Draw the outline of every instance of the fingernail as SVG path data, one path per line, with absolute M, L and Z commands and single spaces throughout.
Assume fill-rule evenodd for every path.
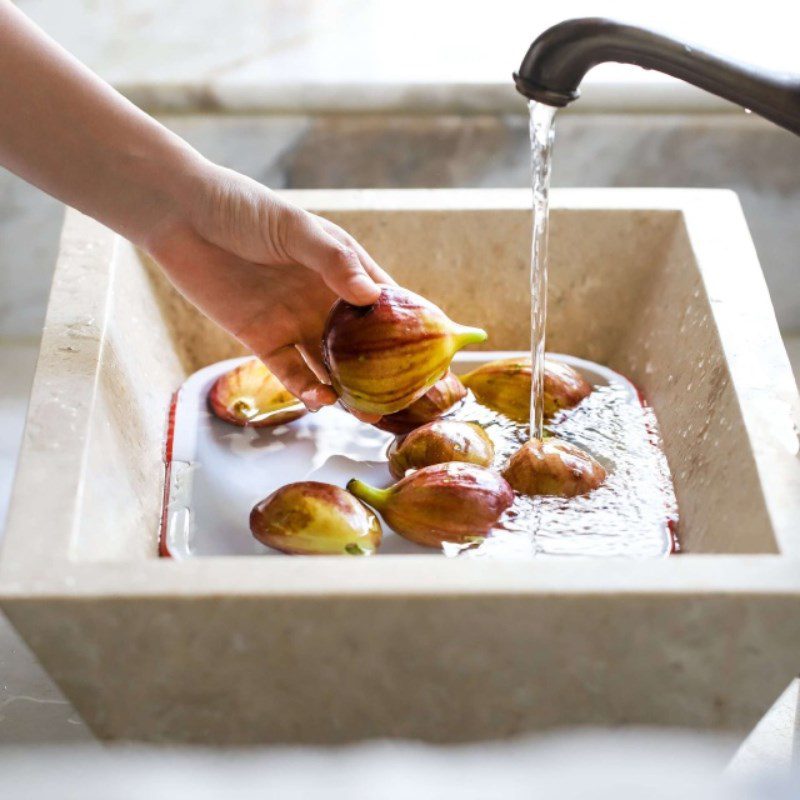
M 317 395 L 316 390 L 311 389 L 302 393 L 300 397 L 301 400 L 309 412 L 314 413 L 319 410 L 320 404 Z
M 318 386 L 307 390 L 301 394 L 301 400 L 310 412 L 315 413 L 321 409 L 324 405 L 328 405 L 335 401 L 336 397 L 330 388 L 323 386 Z

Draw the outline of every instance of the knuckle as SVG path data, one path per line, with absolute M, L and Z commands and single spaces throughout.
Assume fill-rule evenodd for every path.
M 347 246 L 354 249 L 356 244 L 356 240 L 345 230 L 337 226 L 336 232 L 341 241 Z
M 288 227 L 294 230 L 300 227 L 307 225 L 310 221 L 310 215 L 305 210 L 293 205 L 288 205 L 283 209 L 282 214 Z
M 292 251 L 293 243 L 304 235 L 304 228 L 307 224 L 306 212 L 292 204 L 278 209 L 278 213 L 270 215 L 270 223 L 268 227 L 270 237 L 276 246 L 279 253 L 283 256 L 289 255 Z
M 344 270 L 351 270 L 357 267 L 358 261 L 358 256 L 353 248 L 345 244 L 337 243 L 336 245 L 332 245 L 331 260 L 336 268 Z

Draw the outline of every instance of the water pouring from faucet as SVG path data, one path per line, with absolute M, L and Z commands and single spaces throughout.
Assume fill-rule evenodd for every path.
M 552 147 L 554 139 L 554 118 L 557 108 L 531 100 L 529 104 L 530 112 L 531 173 L 532 177 L 533 212 L 530 280 L 531 300 L 531 355 L 532 373 L 530 423 L 530 437 L 538 439 L 543 438 L 544 411 L 544 373 L 547 300 L 547 281 L 549 226 L 549 194 Z
M 514 79 L 518 91 L 529 99 L 532 170 L 533 215 L 531 269 L 531 335 L 532 383 L 530 436 L 541 439 L 543 432 L 543 373 L 544 367 L 548 248 L 550 165 L 554 132 L 553 122 L 556 109 L 567 105 L 580 97 L 579 86 L 589 69 L 605 62 L 627 63 L 663 72 L 742 106 L 748 113 L 753 112 L 800 136 L 800 77 L 768 71 L 714 54 L 704 49 L 647 29 L 603 18 L 581 18 L 561 22 L 542 33 L 531 45 Z

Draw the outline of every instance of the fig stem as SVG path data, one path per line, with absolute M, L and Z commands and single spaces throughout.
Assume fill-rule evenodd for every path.
M 471 344 L 475 344 L 483 342 L 488 338 L 487 332 L 479 328 L 460 326 L 459 330 L 455 333 L 454 338 L 459 349 Z
M 349 492 L 361 500 L 379 510 L 385 506 L 391 494 L 391 489 L 380 489 L 369 485 L 357 479 L 353 478 L 348 482 L 346 487 Z

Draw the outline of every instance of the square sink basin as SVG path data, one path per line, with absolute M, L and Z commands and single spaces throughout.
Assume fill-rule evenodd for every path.
M 548 349 L 604 364 L 633 380 L 657 414 L 680 510 L 681 555 L 658 560 L 571 558 L 522 562 L 391 556 L 374 559 L 226 556 L 181 560 L 158 558 L 167 420 L 171 396 L 189 374 L 206 365 L 243 354 L 240 346 L 187 304 L 135 248 L 96 222 L 70 210 L 66 218 L 0 564 L 0 605 L 96 735 L 108 739 L 235 744 L 271 742 L 340 742 L 373 737 L 408 737 L 445 742 L 505 737 L 551 726 L 647 724 L 747 732 L 800 670 L 800 477 L 797 392 L 754 249 L 735 194 L 708 190 L 569 190 L 552 193 Z M 287 191 L 290 199 L 347 227 L 401 283 L 439 303 L 453 318 L 485 326 L 490 350 L 522 350 L 529 346 L 530 194 L 525 190 Z

